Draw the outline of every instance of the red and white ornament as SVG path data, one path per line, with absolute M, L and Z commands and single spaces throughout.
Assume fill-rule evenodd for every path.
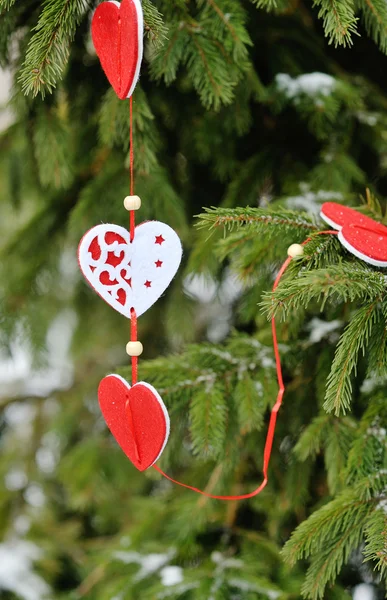
M 147 469 L 157 461 L 164 449 L 169 436 L 170 424 L 168 412 L 159 394 L 150 384 L 143 382 L 130 386 L 125 379 L 117 375 L 109 375 L 100 382 L 98 393 L 100 408 L 107 424 L 113 436 L 123 451 L 137 469 L 143 471 Z
M 92 40 L 103 69 L 111 85 L 120 99 L 128 98 L 132 95 L 138 79 L 143 55 L 143 14 L 140 0 L 124 0 L 120 3 L 113 0 L 100 3 L 94 13 L 91 26 Z
M 99 404 L 106 422 L 113 436 L 136 468 L 142 471 L 153 465 L 162 453 L 169 435 L 170 422 L 167 410 L 157 391 L 146 382 L 137 383 L 137 361 L 143 349 L 137 338 L 137 318 L 147 310 L 161 296 L 172 280 L 181 262 L 182 248 L 178 235 L 167 225 L 154 220 L 135 226 L 134 211 L 141 207 L 140 197 L 134 195 L 133 172 L 134 157 L 132 131 L 132 96 L 139 74 L 143 51 L 143 14 L 140 0 L 124 0 L 120 3 L 110 0 L 99 4 L 92 18 L 92 39 L 103 69 L 111 85 L 120 99 L 130 98 L 130 155 L 131 195 L 125 198 L 124 206 L 130 213 L 130 231 L 115 224 L 105 224 L 94 227 L 83 236 L 78 248 L 78 259 L 81 270 L 86 279 L 100 296 L 117 311 L 131 319 L 131 339 L 126 348 L 132 359 L 132 387 L 120 375 L 109 375 L 101 381 L 98 391 Z
M 339 231 L 338 238 L 344 247 L 350 252 L 360 259 L 374 266 L 383 267 L 387 267 L 387 227 L 351 208 L 336 203 L 328 202 L 323 204 L 320 212 L 321 216 L 330 226 Z
M 131 318 L 131 308 L 135 310 L 137 317 L 150 308 L 164 292 L 173 278 L 181 262 L 182 248 L 179 238 L 172 228 L 165 224 L 157 221 L 149 221 L 136 226 L 134 238 L 131 243 L 129 231 L 120 226 L 112 224 L 97 225 L 86 233 L 79 244 L 78 255 L 79 264 L 84 276 L 97 293 L 113 308 L 128 318 Z

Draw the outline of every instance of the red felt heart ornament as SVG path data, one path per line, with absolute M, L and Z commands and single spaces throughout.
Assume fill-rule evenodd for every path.
M 115 1 L 111 0 L 99 5 L 93 15 L 91 26 L 92 40 L 103 69 L 111 85 L 120 99 L 131 97 L 138 79 L 143 51 L 143 17 L 141 4 L 140 0 L 122 0 L 121 4 Z
M 344 247 L 350 252 L 362 260 L 374 266 L 387 267 L 387 227 L 353 209 L 334 203 L 329 202 L 323 204 L 321 210 L 321 217 L 330 225 L 339 231 L 338 238 Z
M 110 430 L 120 447 L 138 470 L 143 471 L 153 465 L 160 456 L 168 440 L 170 423 L 167 410 L 160 396 L 152 386 L 144 382 L 140 382 L 131 387 L 123 378 L 117 375 L 109 375 L 100 382 L 98 393 L 99 402 L 102 413 Z

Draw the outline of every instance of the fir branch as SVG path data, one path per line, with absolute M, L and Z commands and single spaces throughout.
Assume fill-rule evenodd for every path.
M 269 210 L 249 207 L 232 209 L 212 207 L 213 208 L 206 208 L 204 213 L 197 215 L 199 222 L 196 227 L 213 229 L 219 227 L 224 227 L 228 232 L 245 226 L 256 229 L 264 229 L 270 231 L 271 226 L 278 227 L 282 234 L 285 232 L 304 231 L 308 232 L 319 231 L 314 218 L 306 213 L 283 209 Z
M 374 500 L 359 494 L 359 489 L 344 492 L 334 500 L 315 512 L 297 528 L 283 549 L 283 556 L 288 563 L 294 565 L 296 561 L 305 558 L 311 557 L 311 563 L 302 590 L 304 596 L 316 600 L 324 597 L 324 591 L 327 584 L 334 580 L 341 568 L 348 560 L 352 551 L 357 548 L 362 538 L 364 526 L 373 509 Z
M 38 22 L 34 30 L 35 32 L 28 45 L 25 59 L 19 77 L 23 92 L 27 95 L 37 96 L 40 92 L 43 98 L 47 92 L 51 94 L 56 85 L 58 80 L 61 79 L 69 56 L 70 44 L 74 37 L 76 30 L 88 7 L 89 0 L 45 0 Z
M 359 480 L 372 474 L 376 477 L 386 476 L 385 466 L 385 462 L 387 455 L 387 449 L 385 441 L 385 426 L 387 422 L 387 406 L 385 400 L 384 386 L 381 391 L 367 396 L 367 400 L 368 406 L 357 428 L 357 436 L 353 443 L 348 456 L 345 474 L 348 485 L 353 485 Z
M 325 267 L 329 267 L 340 262 L 343 249 L 338 239 L 338 235 L 312 235 L 311 240 L 304 246 L 304 254 L 302 258 L 302 266 L 304 270 L 321 269 Z M 294 268 L 298 271 L 299 264 L 294 263 Z
M 319 452 L 325 438 L 327 430 L 331 423 L 331 416 L 323 414 L 314 418 L 312 422 L 304 429 L 295 446 L 294 447 L 293 451 L 300 461 L 306 461 L 308 458 L 313 457 Z
M 286 562 L 293 566 L 301 559 L 307 558 L 317 552 L 328 542 L 332 543 L 334 537 L 344 529 L 346 529 L 347 523 L 354 523 L 354 518 L 359 511 L 362 516 L 371 509 L 367 506 L 369 500 L 363 497 L 359 498 L 356 490 L 352 490 L 344 492 L 335 499 L 316 511 L 294 531 L 289 541 L 285 545 L 282 553 Z
M 227 411 L 226 396 L 224 388 L 219 386 L 207 385 L 200 391 L 195 394 L 191 403 L 190 410 L 191 435 L 194 452 L 203 457 L 218 457 L 222 451 L 226 432 L 226 423 Z
M 219 44 L 224 44 L 225 51 L 224 55 L 226 60 L 231 58 L 227 55 L 229 50 L 234 60 L 230 60 L 230 67 L 234 69 L 239 66 L 243 67 L 244 61 L 247 57 L 247 46 L 251 46 L 252 42 L 245 25 L 247 18 L 247 12 L 239 5 L 232 0 L 197 0 L 197 4 L 204 7 L 199 22 L 207 25 L 206 29 L 210 31 Z M 213 13 L 219 18 L 213 19 Z
M 339 419 L 337 418 L 332 419 L 331 426 L 328 430 L 326 439 L 324 442 L 324 461 L 327 474 L 327 479 L 329 490 L 332 495 L 343 489 L 346 483 L 346 475 L 345 468 L 349 452 L 356 435 L 356 421 L 348 417 Z
M 356 372 L 356 368 L 358 357 L 360 350 L 364 354 L 370 339 L 375 323 L 380 317 L 380 313 L 378 309 L 379 297 L 367 305 L 358 310 L 344 331 L 337 347 L 334 359 L 327 383 L 326 398 L 324 405 L 325 410 L 329 412 L 335 412 L 336 415 L 345 414 L 351 405 L 352 395 L 352 385 L 351 378 L 352 372 Z
M 238 41 L 238 37 L 237 35 L 234 27 L 230 21 L 230 16 L 226 17 L 225 13 L 223 12 L 215 0 L 206 0 L 207 4 L 214 10 L 219 17 L 223 23 L 225 27 L 229 32 L 231 36 L 236 44 Z
M 15 4 L 16 0 L 0 0 L 0 13 L 10 10 L 11 7 Z
M 368 34 L 371 35 L 382 51 L 385 53 L 387 52 L 387 6 L 384 0 L 365 0 L 361 4 L 363 15 L 364 23 Z
M 187 30 L 190 37 L 190 43 L 186 49 L 186 57 L 185 62 L 189 72 L 189 76 L 204 106 L 208 109 L 212 108 L 217 111 L 224 105 L 230 104 L 233 98 L 236 82 L 233 78 L 228 64 L 219 53 L 219 49 L 214 41 L 198 35 L 196 28 L 188 26 Z
M 257 8 L 261 8 L 269 12 L 275 12 L 278 14 L 283 13 L 294 10 L 294 6 L 290 0 L 250 0 Z
M 254 381 L 247 373 L 243 378 L 241 377 L 236 386 L 234 392 L 240 426 L 243 433 L 261 429 L 264 421 L 264 416 L 267 406 L 267 396 L 265 400 L 264 388 L 261 382 Z
M 168 35 L 168 27 L 165 25 L 162 14 L 158 11 L 157 7 L 149 0 L 142 0 L 142 5 L 144 17 L 144 28 L 146 37 L 152 42 L 153 46 L 157 49 L 163 45 Z
M 328 39 L 329 44 L 334 43 L 335 47 L 341 45 L 345 47 L 352 45 L 351 34 L 357 34 L 357 19 L 354 13 L 353 0 L 314 0 L 314 6 L 320 6 L 318 17 L 323 19 L 323 23 L 325 35 Z
M 156 154 L 160 146 L 159 138 L 154 117 L 143 91 L 138 84 L 134 97 L 135 107 L 133 118 L 133 135 L 135 147 L 139 150 L 136 159 L 136 170 L 140 175 L 148 174 L 159 167 Z M 102 101 L 99 119 L 99 131 L 101 142 L 109 148 L 122 147 L 127 153 L 129 150 L 128 121 L 128 111 L 127 104 L 119 99 L 111 87 L 106 93 Z
M 317 299 L 321 304 L 322 311 L 328 299 L 338 299 L 343 302 L 352 301 L 359 298 L 363 301 L 379 301 L 385 290 L 385 280 L 383 275 L 359 263 L 341 263 L 341 264 L 306 272 L 301 271 L 296 279 L 283 279 L 273 293 L 266 293 L 261 304 L 270 318 L 280 313 L 282 317 L 286 317 L 287 313 L 292 309 L 298 309 L 302 307 L 307 307 L 312 299 Z
M 38 112 L 33 132 L 33 145 L 39 172 L 39 177 L 43 186 L 54 188 L 68 188 L 71 184 L 73 180 L 73 168 L 72 159 L 73 155 L 69 125 L 66 119 L 60 114 L 60 110 L 54 107 L 50 108 L 42 104 L 38 108 Z
M 386 325 L 387 321 L 387 305 L 386 301 L 382 301 L 380 309 L 382 314 L 380 319 L 375 324 L 374 332 L 369 344 L 368 355 L 368 370 L 369 376 L 375 377 L 383 377 L 387 375 L 387 329 Z
M 383 221 L 384 212 L 382 208 L 381 203 L 378 197 L 368 188 L 366 188 L 365 197 L 361 196 L 361 199 L 364 205 L 358 208 L 357 210 L 365 210 L 369 212 L 369 216 L 379 221 Z
M 257 8 L 263 8 L 267 10 L 268 12 L 276 8 L 277 6 L 277 0 L 252 0 L 255 5 L 256 3 Z
M 319 549 L 319 554 L 314 557 L 308 570 L 302 589 L 302 595 L 313 600 L 323 599 L 325 595 L 325 588 L 327 584 L 335 580 L 343 565 L 347 563 L 353 551 L 357 549 L 362 539 L 363 533 L 363 527 L 368 515 L 368 507 L 363 503 L 359 503 L 358 511 L 351 511 L 351 522 L 347 524 L 346 528 L 341 531 L 339 536 L 334 536 L 328 541 L 325 546 Z
M 176 78 L 178 69 L 185 56 L 185 51 L 189 37 L 186 28 L 178 24 L 174 24 L 169 26 L 169 39 L 151 60 L 150 67 L 151 77 L 156 80 L 163 79 L 166 85 L 170 85 Z
M 350 193 L 355 183 L 361 185 L 365 185 L 365 174 L 356 161 L 342 148 L 338 148 L 333 151 L 325 150 L 321 153 L 321 161 L 311 170 L 311 179 L 317 187 L 322 186 L 337 190 L 339 192 Z M 341 110 L 338 114 L 342 114 Z
M 294 448 L 294 452 L 301 460 L 305 461 L 310 458 L 314 458 L 319 451 L 323 448 L 324 452 L 325 465 L 328 477 L 328 483 L 331 493 L 335 493 L 345 482 L 345 471 L 344 469 L 350 448 L 353 441 L 356 429 L 354 420 L 348 418 L 338 419 L 329 415 L 324 414 L 318 416 L 306 428 L 303 432 Z
M 8 68 L 10 59 L 10 49 L 13 32 L 14 32 L 21 10 L 19 6 L 9 5 L 15 7 L 11 10 L 5 12 L 0 9 L 0 20 L 1 24 L 0 33 L 0 66 L 4 68 Z
M 366 526 L 365 531 L 366 542 L 364 552 L 365 560 L 372 561 L 376 564 L 376 568 L 381 572 L 381 576 L 385 578 L 387 571 L 387 516 L 386 512 L 387 502 L 387 496 L 384 494 L 376 508 L 376 509 L 369 519 Z

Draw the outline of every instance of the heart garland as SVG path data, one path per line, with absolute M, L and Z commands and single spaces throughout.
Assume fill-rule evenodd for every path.
M 178 235 L 167 225 L 154 220 L 135 227 L 135 211 L 142 205 L 139 197 L 134 195 L 133 163 L 134 159 L 132 128 L 132 95 L 138 78 L 142 56 L 143 18 L 140 0 L 122 0 L 121 4 L 112 0 L 98 5 L 92 20 L 92 38 L 103 69 L 119 98 L 130 98 L 130 157 L 131 195 L 125 198 L 124 205 L 130 214 L 130 230 L 113 224 L 99 225 L 91 229 L 83 236 L 78 249 L 79 266 L 87 281 L 110 306 L 131 320 L 131 340 L 127 345 L 127 352 L 132 360 L 132 386 L 119 375 L 111 374 L 101 380 L 98 391 L 99 404 L 107 425 L 120 447 L 138 470 L 143 471 L 152 466 L 162 475 L 174 483 L 210 498 L 235 501 L 254 497 L 264 489 L 268 481 L 268 472 L 278 413 L 285 392 L 274 317 L 272 319 L 272 332 L 278 384 L 277 399 L 272 409 L 265 443 L 261 484 L 252 492 L 241 495 L 217 496 L 173 479 L 154 464 L 161 455 L 168 440 L 170 424 L 167 410 L 158 392 L 147 382 L 137 382 L 137 361 L 143 346 L 137 339 L 137 318 L 152 306 L 169 285 L 179 266 L 182 256 L 182 248 Z M 336 230 L 322 231 L 316 235 L 337 234 L 343 246 L 359 258 L 375 266 L 387 266 L 387 227 L 352 209 L 330 202 L 322 205 L 321 217 Z M 303 254 L 303 247 L 310 239 L 301 244 L 292 244 L 288 250 L 288 257 L 280 269 L 273 286 L 275 290 L 292 259 Z
M 332 202 L 327 202 L 322 205 L 320 214 L 324 221 L 339 231 L 338 238 L 344 247 L 350 252 L 365 262 L 374 266 L 387 267 L 387 227 L 351 208 Z
M 140 0 L 122 0 L 121 4 L 113 0 L 100 3 L 95 11 L 92 19 L 91 28 L 92 40 L 103 69 L 117 96 L 121 99 L 129 98 L 133 94 L 139 75 L 143 52 L 143 15 Z
M 78 249 L 78 262 L 83 275 L 96 292 L 113 308 L 131 320 L 131 339 L 127 346 L 127 351 L 132 361 L 132 387 L 119 375 L 109 375 L 101 381 L 98 391 L 99 404 L 107 425 L 119 445 L 138 470 L 142 471 L 152 466 L 162 453 L 169 435 L 169 418 L 167 410 L 157 391 L 146 382 L 137 383 L 137 358 L 142 352 L 142 345 L 137 339 L 137 318 L 152 306 L 168 287 L 178 268 L 182 257 L 182 247 L 177 234 L 166 224 L 156 221 L 151 221 L 135 226 L 135 211 L 142 207 L 140 198 L 134 195 L 134 159 L 132 125 L 132 96 L 139 74 L 143 51 L 143 14 L 140 0 L 124 0 L 120 3 L 110 0 L 100 4 L 94 13 L 91 26 L 92 39 L 103 70 L 119 99 L 129 98 L 130 112 L 130 155 L 131 195 L 125 198 L 124 205 L 130 216 L 129 230 L 114 224 L 97 225 L 88 231 L 81 240 Z

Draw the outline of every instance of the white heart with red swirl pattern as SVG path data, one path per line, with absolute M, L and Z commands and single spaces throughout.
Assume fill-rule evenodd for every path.
M 87 232 L 79 243 L 78 254 L 79 265 L 84 276 L 97 293 L 111 306 L 129 319 L 132 307 L 138 317 L 151 307 L 163 293 L 175 275 L 181 261 L 182 253 L 182 246 L 179 238 L 172 228 L 165 224 L 157 221 L 149 221 L 136 226 L 133 240 L 131 243 L 129 231 L 119 225 L 109 224 L 98 225 Z

